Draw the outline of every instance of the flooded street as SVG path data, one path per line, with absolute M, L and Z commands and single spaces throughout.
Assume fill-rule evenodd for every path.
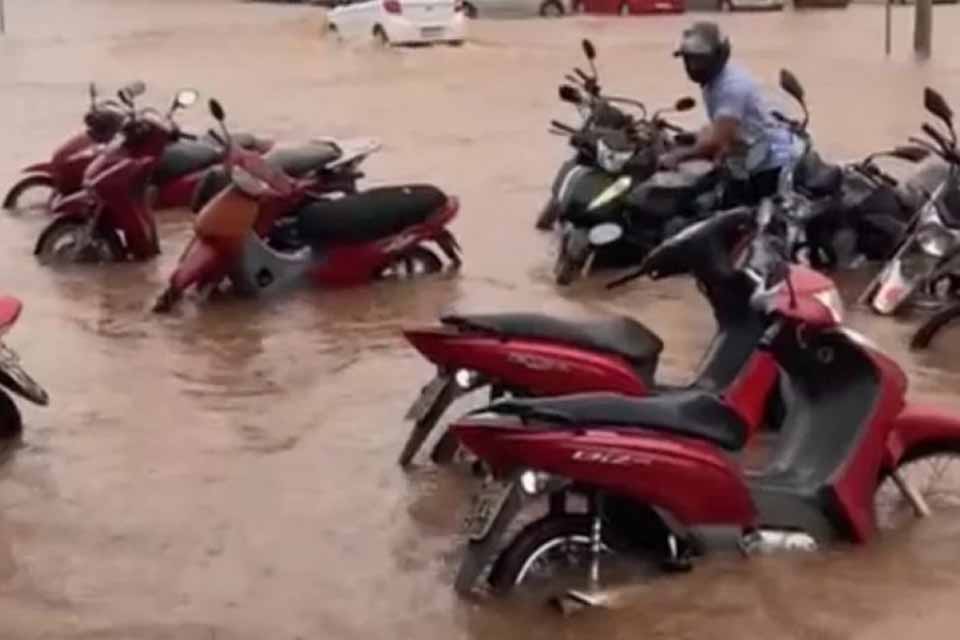
M 430 180 L 461 199 L 461 212 L 452 227 L 466 249 L 463 272 L 418 282 L 332 292 L 301 291 L 267 303 L 235 300 L 157 318 L 148 311 L 190 234 L 187 212 L 159 213 L 163 255 L 149 264 L 55 271 L 38 266 L 30 252 L 44 220 L 0 217 L 2 292 L 22 298 L 26 310 L 7 340 L 52 396 L 48 409 L 21 404 L 26 420 L 23 445 L 0 466 L 0 640 L 417 638 L 427 640 L 701 638 L 891 639 L 955 637 L 960 618 L 960 519 L 937 519 L 877 545 L 796 558 L 709 559 L 690 574 L 656 580 L 634 607 L 565 621 L 542 610 L 462 603 L 452 592 L 466 484 L 458 474 L 421 467 L 405 474 L 394 464 L 408 427 L 400 419 L 431 370 L 398 334 L 405 325 L 432 322 L 443 310 L 539 310 L 571 317 L 622 312 L 643 320 L 665 337 L 665 377 L 684 379 L 711 337 L 712 319 L 690 283 L 675 281 L 607 293 L 598 278 L 559 293 L 551 281 L 552 243 L 532 227 L 555 170 L 568 153 L 564 140 L 546 133 L 550 118 L 573 121 L 573 111 L 556 100 L 556 86 L 570 66 L 583 64 L 578 41 L 594 39 L 604 88 L 661 106 L 693 91 L 670 52 L 691 17 L 477 22 L 466 46 L 379 51 L 368 42 L 339 45 L 322 39 L 319 9 L 215 0 L 7 0 L 7 35 L 0 38 L 0 107 L 5 143 L 0 182 L 5 190 L 23 166 L 43 159 L 80 124 L 90 80 L 110 90 L 135 78 L 147 82 L 146 103 L 163 108 L 181 86 L 199 89 L 202 103 L 177 117 L 185 128 L 200 132 L 212 125 L 205 99 L 220 98 L 232 125 L 294 143 L 318 135 L 379 137 L 385 148 L 365 163 L 369 184 Z M 893 59 L 883 57 L 883 12 L 875 7 L 798 14 L 722 16 L 738 58 L 773 87 L 780 67 L 790 67 L 806 85 L 815 139 L 826 158 L 849 159 L 906 141 L 924 119 L 920 92 L 929 83 L 960 105 L 960 40 L 948 36 L 960 27 L 960 8 L 937 6 L 934 60 L 917 64 L 910 56 L 910 9 L 897 10 Z M 851 308 L 852 323 L 906 363 L 914 392 L 960 406 L 960 328 L 943 333 L 931 354 L 907 354 L 910 323 L 877 320 Z M 680 122 L 693 126 L 704 117 L 700 107 Z

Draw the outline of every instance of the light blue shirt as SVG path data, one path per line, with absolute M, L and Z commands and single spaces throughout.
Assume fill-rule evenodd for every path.
M 794 155 L 793 136 L 786 127 L 772 118 L 769 105 L 756 81 L 743 69 L 729 62 L 718 76 L 710 83 L 703 87 L 703 99 L 710 121 L 723 117 L 736 119 L 739 123 L 737 140 L 728 160 L 731 169 L 738 173 L 750 174 L 783 166 L 790 162 Z

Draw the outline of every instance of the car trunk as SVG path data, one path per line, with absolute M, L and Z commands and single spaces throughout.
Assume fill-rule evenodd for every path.
M 445 25 L 454 14 L 454 0 L 401 0 L 402 8 L 402 16 L 414 22 L 425 26 L 436 25 Z

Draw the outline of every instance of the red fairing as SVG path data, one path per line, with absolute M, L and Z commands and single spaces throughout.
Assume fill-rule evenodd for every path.
M 868 540 L 876 529 L 873 506 L 873 498 L 888 449 L 888 441 L 897 420 L 903 409 L 907 383 L 904 373 L 896 363 L 878 352 L 866 349 L 876 366 L 880 380 L 879 396 L 870 423 L 853 453 L 837 476 L 837 480 L 831 485 L 850 526 L 850 535 L 855 542 L 862 543 Z
M 512 388 L 522 389 L 532 394 L 542 396 L 591 391 L 609 391 L 638 396 L 649 395 L 650 389 L 625 360 L 617 356 L 579 349 L 575 347 L 527 339 L 505 339 L 483 334 L 464 332 L 449 328 L 429 328 L 405 331 L 404 335 L 411 344 L 430 361 L 445 369 L 467 368 L 494 380 L 508 380 Z
M 87 191 L 77 191 L 65 197 L 59 197 L 53 202 L 52 211 L 55 215 L 80 215 L 84 216 L 91 215 L 96 209 L 96 201 Z
M 805 325 L 812 329 L 821 330 L 838 326 L 840 320 L 824 305 L 814 298 L 814 294 L 825 292 L 836 289 L 832 281 L 825 276 L 812 269 L 799 265 L 791 265 L 790 272 L 790 282 L 793 292 L 793 297 L 788 287 L 784 285 L 781 289 L 776 300 L 776 309 L 779 314 Z
M 22 303 L 18 299 L 8 296 L 0 296 L 0 334 L 7 332 L 16 322 L 22 310 Z
M 459 207 L 458 199 L 451 196 L 444 207 L 421 224 L 410 227 L 395 235 L 368 243 L 336 246 L 330 249 L 310 270 L 310 278 L 317 284 L 328 286 L 346 286 L 367 282 L 396 255 L 420 243 L 435 238 L 455 216 Z
M 665 509 L 685 526 L 720 524 L 748 527 L 755 523 L 756 515 L 748 490 L 735 463 L 714 446 L 698 440 L 670 436 L 631 427 L 628 438 L 609 428 L 566 430 L 529 430 L 507 421 L 499 422 L 467 419 L 453 426 L 454 432 L 465 446 L 498 469 L 531 468 L 573 479 L 590 478 L 590 485 Z
M 199 171 L 183 176 L 159 186 L 153 207 L 157 209 L 164 209 L 189 206 L 198 185 L 205 175 L 205 171 Z
M 201 287 L 215 279 L 219 280 L 234 257 L 228 252 L 213 246 L 206 241 L 198 237 L 194 237 L 185 250 L 179 261 L 176 269 L 171 276 L 170 281 L 171 288 L 181 293 L 191 286 Z
M 903 457 L 916 450 L 938 445 L 956 449 L 960 444 L 960 422 L 956 411 L 948 412 L 935 406 L 908 404 L 896 418 L 888 437 L 884 465 L 888 469 L 893 469 Z
M 754 435 L 764 419 L 769 395 L 779 379 L 779 370 L 776 360 L 769 351 L 755 351 L 744 368 L 723 394 L 728 405 L 734 408 L 749 428 L 748 439 Z

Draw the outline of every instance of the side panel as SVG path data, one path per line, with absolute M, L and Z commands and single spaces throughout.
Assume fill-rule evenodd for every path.
M 463 444 L 498 469 L 529 468 L 548 472 L 664 509 L 685 526 L 722 525 L 745 527 L 755 524 L 756 516 L 749 492 L 738 469 L 730 459 L 714 447 L 701 441 L 670 436 L 640 429 L 615 430 L 585 426 L 577 429 L 537 430 L 518 428 L 507 421 L 480 421 L 463 420 L 452 427 Z
M 652 391 L 625 360 L 615 355 L 592 352 L 554 343 L 524 339 L 505 340 L 494 336 L 464 333 L 444 328 L 405 331 L 404 335 L 411 344 L 430 361 L 445 369 L 466 368 L 477 372 L 488 378 L 534 395 L 557 395 L 576 392 L 609 391 L 639 396 L 647 395 Z
M 907 405 L 894 422 L 888 437 L 884 465 L 885 469 L 893 469 L 905 457 L 918 450 L 936 446 L 960 451 L 960 412 L 950 412 L 940 408 L 928 405 Z
M 196 172 L 185 176 L 182 176 L 158 186 L 157 196 L 154 205 L 155 209 L 163 209 L 185 207 L 189 206 L 198 185 L 206 172 Z

